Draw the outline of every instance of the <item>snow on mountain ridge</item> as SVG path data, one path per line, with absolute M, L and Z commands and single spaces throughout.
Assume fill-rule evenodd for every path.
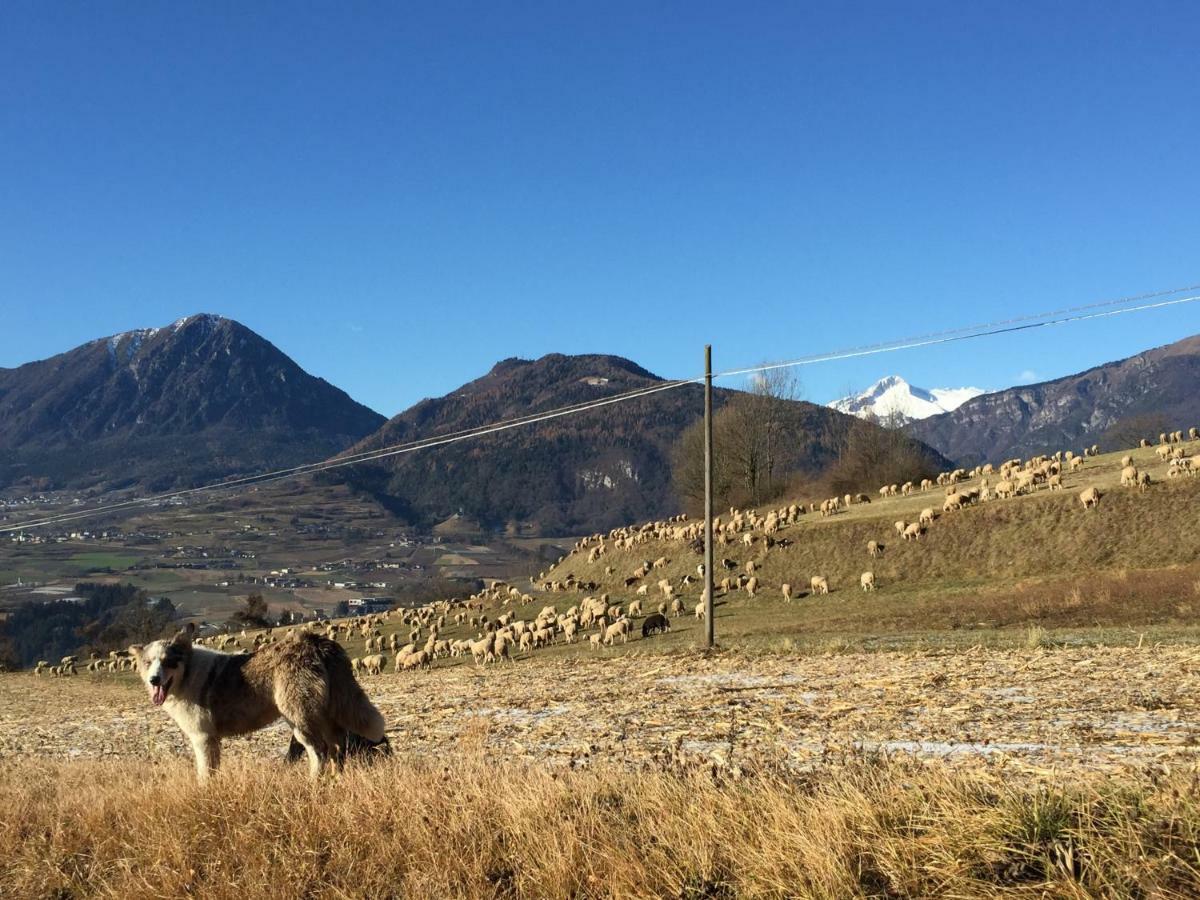
M 863 392 L 831 402 L 829 406 L 842 412 L 864 417 L 871 415 L 883 419 L 898 415 L 906 421 L 925 418 L 953 410 L 968 400 L 986 392 L 976 387 L 925 389 L 911 385 L 899 376 L 885 376 Z

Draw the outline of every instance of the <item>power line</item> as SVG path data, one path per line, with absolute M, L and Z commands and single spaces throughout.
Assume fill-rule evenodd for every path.
M 336 458 L 176 491 L 47 516 L 12 525 L 0 526 L 0 534 L 69 522 L 117 511 L 160 503 L 196 494 L 238 487 L 263 485 L 305 474 L 312 474 L 458 442 L 648 396 L 703 381 L 703 376 L 654 384 L 597 400 L 580 402 L 540 413 L 533 413 L 500 422 Z M 962 341 L 1179 305 L 1200 301 L 1200 294 L 1168 300 L 1157 299 L 1182 292 L 1200 290 L 1200 284 L 1189 287 L 1160 291 L 890 341 L 715 373 L 713 378 L 723 378 Z
M 722 378 L 813 364 L 962 341 L 991 336 L 1120 315 L 1200 301 L 1200 294 L 1187 297 L 1115 309 L 1063 316 L 1038 321 L 1042 316 L 1030 316 L 1007 321 L 1015 324 L 1001 322 L 870 345 L 822 354 L 720 372 L 713 377 Z M 1159 294 L 1146 296 L 1163 296 Z

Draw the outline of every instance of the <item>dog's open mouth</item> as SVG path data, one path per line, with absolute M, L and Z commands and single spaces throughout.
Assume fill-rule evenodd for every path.
M 174 678 L 170 678 L 165 682 L 158 685 L 152 686 L 151 695 L 153 704 L 160 707 L 166 699 L 168 690 Z

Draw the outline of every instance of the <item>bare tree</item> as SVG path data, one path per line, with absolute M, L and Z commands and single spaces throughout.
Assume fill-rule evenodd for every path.
M 913 439 L 905 432 L 906 418 L 896 410 L 882 418 L 870 415 L 857 420 L 845 433 L 840 446 L 838 458 L 829 474 L 830 487 L 837 494 L 867 490 L 873 491 L 882 485 L 929 477 L 935 473 L 936 466 L 928 448 Z
M 782 369 L 763 373 L 751 382 L 748 390 L 729 397 L 714 415 L 713 427 L 714 457 L 714 495 L 718 508 L 734 505 L 757 505 L 775 499 L 786 486 L 786 475 L 794 470 L 799 447 L 805 444 L 803 419 L 798 408 L 801 391 L 799 380 Z M 678 496 L 692 508 L 696 508 L 703 499 L 703 422 L 698 422 L 689 427 L 682 435 L 673 452 L 673 478 Z

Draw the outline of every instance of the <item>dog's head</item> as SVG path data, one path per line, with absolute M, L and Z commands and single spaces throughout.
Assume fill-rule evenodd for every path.
M 139 674 L 148 687 L 152 702 L 156 705 L 162 705 L 173 687 L 181 683 L 191 654 L 194 625 L 190 623 L 170 640 L 157 640 L 143 647 L 134 646 L 130 648 Z

